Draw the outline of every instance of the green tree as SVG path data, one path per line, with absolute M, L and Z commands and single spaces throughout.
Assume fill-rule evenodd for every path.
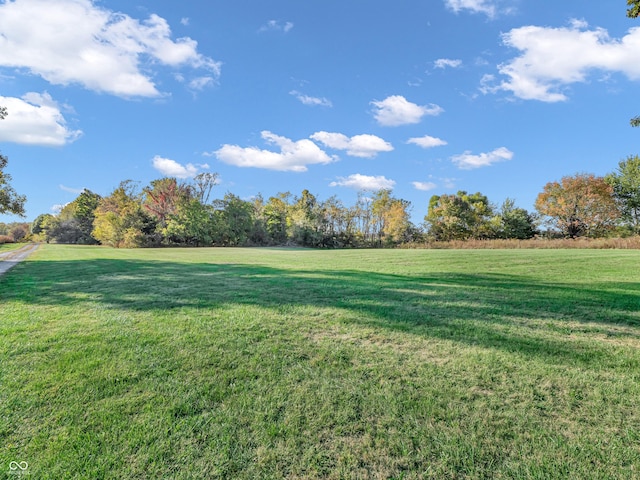
M 94 228 L 92 234 L 94 238 L 107 245 L 118 248 L 122 247 L 127 248 L 144 246 L 154 242 L 153 233 L 156 227 L 156 223 L 144 210 L 142 204 L 142 195 L 138 193 L 134 182 L 128 180 L 123 182 L 107 197 L 102 198 L 95 212 Z
M 453 195 L 446 194 L 439 196 L 435 195 L 431 197 L 425 221 L 430 236 L 435 239 L 441 241 L 492 238 L 495 234 L 491 220 L 493 216 L 493 208 L 489 202 L 487 197 L 478 192 L 470 195 L 465 191 L 460 191 Z
M 289 210 L 289 214 L 291 219 L 291 228 L 292 232 L 291 236 L 294 242 L 299 245 L 311 247 L 317 247 L 322 245 L 324 234 L 324 215 L 322 207 L 315 196 L 306 189 L 301 192 L 301 197 L 296 197 L 295 201 Z
M 212 245 L 214 241 L 216 226 L 215 212 L 212 206 L 208 205 L 204 205 L 197 199 L 186 199 L 177 205 L 174 213 L 168 215 L 166 221 L 166 225 L 162 231 L 162 235 L 167 243 L 191 246 L 205 246 Z
M 237 196 L 227 192 L 223 200 L 215 202 L 218 209 L 219 220 L 216 231 L 216 242 L 226 246 L 243 246 L 248 245 L 254 222 L 254 208 L 252 203 L 244 200 Z
M 617 170 L 609 174 L 605 178 L 606 182 L 613 188 L 613 195 L 618 204 L 623 220 L 629 224 L 635 233 L 640 234 L 640 157 L 637 155 L 630 156 L 625 160 L 619 162 Z
M 545 185 L 543 190 L 536 199 L 535 206 L 540 214 L 549 218 L 549 222 L 557 228 L 567 237 L 574 238 L 584 235 L 591 237 L 602 236 L 614 228 L 620 217 L 619 211 L 613 195 L 613 188 L 607 183 L 603 177 L 597 177 L 592 174 L 581 173 L 573 176 L 565 176 L 558 182 L 550 182 Z
M 49 227 L 48 238 L 59 243 L 84 244 L 94 244 L 99 243 L 92 235 L 95 211 L 100 201 L 101 196 L 85 188 L 75 200 L 64 206 L 57 217 L 57 222 L 51 222 Z
M 56 219 L 52 214 L 47 213 L 39 215 L 32 223 L 31 226 L 31 233 L 36 236 L 38 239 L 46 241 L 48 243 L 50 239 L 47 234 L 51 224 Z
M 0 153 L 0 214 L 11 213 L 24 217 L 25 213 L 24 205 L 26 201 L 26 197 L 18 194 L 9 183 L 12 179 L 11 176 L 3 171 L 8 162 L 8 158 Z
M 21 216 L 25 216 L 24 203 L 27 201 L 25 196 L 18 195 L 10 185 L 11 176 L 3 171 L 8 162 L 8 158 L 0 153 L 0 214 L 9 213 L 13 213 Z M 0 121 L 6 118 L 8 114 L 6 107 L 0 106 Z
M 534 237 L 537 233 L 535 216 L 525 209 L 515 207 L 515 200 L 507 198 L 502 205 L 499 213 L 496 218 L 497 222 L 497 236 L 501 238 L 510 239 L 528 239 Z
M 283 193 L 279 193 L 275 196 L 269 198 L 267 202 L 264 206 L 263 214 L 266 221 L 266 229 L 272 242 L 277 245 L 285 244 L 288 239 L 288 229 L 289 207 L 290 209 L 289 199 L 291 195 L 288 191 Z
M 260 246 L 266 246 L 271 244 L 266 224 L 267 225 L 265 213 L 265 204 L 264 199 L 260 193 L 252 200 L 253 210 L 253 217 L 254 221 L 249 238 L 249 242 L 253 245 Z

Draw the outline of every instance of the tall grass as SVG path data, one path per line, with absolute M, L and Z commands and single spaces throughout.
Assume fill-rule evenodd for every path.
M 634 236 L 622 238 L 591 238 L 581 237 L 574 239 L 550 239 L 540 238 L 523 240 L 509 239 L 473 240 L 439 241 L 430 241 L 422 243 L 414 243 L 402 245 L 400 248 L 454 249 L 640 249 L 640 236 Z

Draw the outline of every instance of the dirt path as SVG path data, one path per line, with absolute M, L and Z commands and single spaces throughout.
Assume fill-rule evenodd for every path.
M 24 246 L 19 249 L 6 252 L 0 254 L 0 276 L 18 263 L 26 258 L 38 248 L 38 244 L 30 244 Z

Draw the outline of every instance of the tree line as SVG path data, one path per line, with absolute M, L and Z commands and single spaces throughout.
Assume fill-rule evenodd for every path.
M 336 195 L 322 201 L 306 189 L 298 195 L 282 192 L 268 198 L 259 195 L 247 201 L 229 192 L 221 198 L 211 198 L 219 178 L 213 173 L 202 173 L 190 181 L 180 181 L 175 178 L 160 178 L 142 189 L 133 181 L 124 181 L 105 198 L 86 189 L 56 215 L 42 214 L 31 225 L 31 237 L 39 241 L 79 244 L 100 244 L 117 247 L 190 246 L 259 246 L 292 245 L 320 248 L 392 247 L 401 244 L 435 241 L 500 239 L 528 239 L 540 235 L 579 237 L 626 236 L 640 234 L 640 157 L 634 156 L 621 161 L 615 171 L 603 177 L 580 173 L 547 183 L 537 197 L 534 213 L 515 206 L 515 200 L 507 199 L 498 208 L 482 193 L 459 192 L 432 196 L 422 225 L 415 225 L 410 221 L 411 203 L 394 195 L 392 190 L 384 189 L 373 192 L 360 192 L 354 205 L 345 205 Z

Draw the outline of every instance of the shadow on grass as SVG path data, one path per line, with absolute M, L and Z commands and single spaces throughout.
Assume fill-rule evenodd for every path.
M 640 326 L 640 284 L 622 282 L 588 285 L 536 283 L 529 278 L 499 274 L 431 273 L 425 276 L 405 276 L 350 270 L 298 270 L 238 264 L 179 263 L 126 260 L 96 259 L 79 261 L 29 262 L 22 274 L 0 279 L 0 300 L 16 300 L 31 304 L 62 306 L 84 303 L 110 309 L 134 311 L 169 311 L 180 308 L 221 309 L 236 305 L 248 305 L 277 310 L 285 306 L 303 306 L 340 309 L 348 313 L 343 321 L 363 325 L 513 352 L 529 356 L 541 356 L 554 363 L 598 363 L 606 352 L 595 344 L 569 338 L 571 334 L 582 330 L 611 337 L 618 335 L 640 339 L 640 333 L 627 329 L 620 333 L 615 325 Z

